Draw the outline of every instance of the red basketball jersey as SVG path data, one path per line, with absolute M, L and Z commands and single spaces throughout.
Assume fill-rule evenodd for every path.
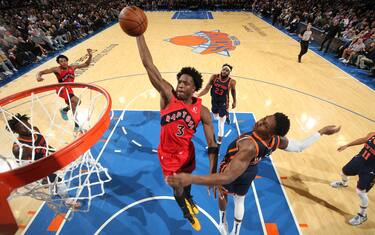
M 200 121 L 201 103 L 201 99 L 199 98 L 193 97 L 193 104 L 185 104 L 183 101 L 179 100 L 173 95 L 168 106 L 164 109 L 160 111 L 161 119 L 161 128 L 159 149 L 164 152 L 173 153 L 177 153 L 183 151 L 188 151 L 192 138 Z
M 59 73 L 55 73 L 55 74 L 57 78 L 59 83 L 72 82 L 74 82 L 75 76 L 74 72 L 74 68 L 72 66 L 68 66 L 67 69 L 63 69 L 61 66 L 59 69 Z

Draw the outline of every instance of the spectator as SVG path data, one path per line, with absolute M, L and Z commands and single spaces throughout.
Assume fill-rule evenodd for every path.
M 341 58 L 340 57 L 340 61 L 341 61 L 346 64 L 352 61 L 350 60 L 358 53 L 365 50 L 365 46 L 363 42 L 362 38 L 358 38 L 357 40 L 352 42 L 350 46 L 346 49 L 345 49 Z
M 0 48 L 0 65 L 1 67 L 4 72 L 2 72 L 6 75 L 12 75 L 13 73 L 18 71 L 11 62 L 3 51 Z M 11 71 L 12 69 L 13 71 L 13 72 Z
M 326 29 L 324 40 L 322 42 L 319 50 L 322 51 L 324 47 L 325 43 L 327 43 L 326 50 L 325 48 L 324 52 L 328 52 L 329 48 L 330 45 L 335 36 L 340 32 L 340 28 L 339 23 L 338 21 L 334 21 L 333 24 L 331 24 L 327 30 Z

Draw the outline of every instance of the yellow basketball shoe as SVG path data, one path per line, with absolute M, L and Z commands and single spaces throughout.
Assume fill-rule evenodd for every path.
M 201 230 L 201 226 L 199 221 L 197 217 L 193 214 L 189 213 L 187 214 L 184 215 L 184 216 L 190 223 L 194 230 L 199 231 Z
M 185 197 L 185 202 L 189 211 L 191 214 L 196 215 L 200 212 L 199 211 L 198 207 L 197 207 L 192 199 L 193 198 L 188 198 L 186 199 Z

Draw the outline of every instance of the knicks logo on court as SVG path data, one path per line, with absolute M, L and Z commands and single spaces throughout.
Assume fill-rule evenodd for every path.
M 223 33 L 218 30 L 212 31 L 203 31 L 197 32 L 191 35 L 178 36 L 171 38 L 165 40 L 176 45 L 192 47 L 194 53 L 205 55 L 215 53 L 224 56 L 230 56 L 229 52 L 235 49 L 240 43 L 240 42 L 235 36 L 231 36 L 225 33 Z

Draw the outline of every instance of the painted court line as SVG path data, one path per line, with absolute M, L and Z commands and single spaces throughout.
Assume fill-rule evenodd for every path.
M 269 157 L 271 161 L 271 165 L 273 168 L 275 172 L 278 179 L 278 181 L 282 190 L 283 194 L 285 198 L 291 213 L 295 224 L 299 234 L 302 234 L 300 228 L 300 227 L 294 212 L 292 208 L 286 193 L 284 187 L 281 183 L 279 174 L 277 170 L 274 165 L 273 161 L 272 156 L 269 156 Z
M 100 232 L 112 221 L 119 215 L 124 212 L 133 207 L 139 204 L 141 204 L 145 202 L 156 200 L 175 200 L 175 198 L 171 196 L 153 196 L 155 197 L 150 197 L 146 198 L 136 201 L 125 207 L 121 209 L 114 214 L 106 221 L 102 224 L 94 234 L 95 235 L 99 235 Z M 207 217 L 217 229 L 219 229 L 218 226 L 217 222 L 212 217 L 212 216 L 203 209 L 197 205 L 199 211 Z
M 116 123 L 107 139 L 97 157 L 95 162 L 98 163 L 111 138 L 120 122 L 121 121 L 122 121 L 126 111 L 134 101 L 138 100 L 137 99 L 153 89 L 149 89 L 140 93 L 131 100 L 129 102 L 126 106 L 124 110 L 122 112 L 120 116 L 121 117 L 117 119 Z M 57 229 L 56 235 L 60 234 L 67 220 L 72 212 L 72 208 L 71 210 L 70 208 L 66 214 L 65 218 L 61 224 L 61 225 L 58 230 Z M 91 172 L 91 168 L 89 173 L 86 177 L 84 184 L 86 184 L 88 180 L 90 177 L 92 170 Z M 81 189 L 78 193 L 77 198 L 82 192 L 82 191 Z M 112 113 L 114 113 L 113 110 Z
M 263 80 L 253 78 L 234 75 L 231 76 L 233 77 L 248 80 L 265 84 L 278 87 L 292 91 L 303 95 L 308 96 L 322 102 L 327 103 L 336 107 L 342 109 L 372 122 L 375 122 L 375 120 L 372 119 L 351 109 L 345 107 L 334 102 L 306 92 L 276 83 L 270 82 Z M 135 76 L 144 76 L 148 75 L 145 73 L 141 73 L 143 74 L 132 74 L 119 76 L 103 79 L 97 80 L 89 84 L 97 84 L 97 83 L 116 79 L 120 79 L 127 78 Z M 163 74 L 175 74 L 179 72 L 177 72 L 160 72 Z M 206 72 L 200 72 L 203 74 L 207 74 L 211 75 L 216 73 Z M 19 106 L 18 104 L 17 106 L 11 107 L 13 108 Z M 234 124 L 235 122 L 237 120 L 234 120 Z
M 115 153 L 121 153 L 121 150 L 114 150 Z
M 131 142 L 140 147 L 142 147 L 142 145 L 134 140 L 131 141 Z
M 122 127 L 122 130 L 125 135 L 127 135 L 127 131 L 126 131 L 125 127 Z
M 36 212 L 33 217 L 27 225 L 23 232 L 22 231 L 22 235 L 26 233 L 33 222 L 40 212 L 42 208 L 43 208 L 46 203 L 47 202 L 43 202 L 39 208 Z
M 230 128 L 229 130 L 225 135 L 224 137 L 228 137 L 232 130 Z
M 65 214 L 57 214 L 53 219 L 49 225 L 47 230 L 51 232 L 54 232 L 58 230 L 64 220 L 65 216 Z
M 266 225 L 267 233 L 270 235 L 279 235 L 279 233 L 278 229 L 277 224 L 273 223 L 267 223 Z

